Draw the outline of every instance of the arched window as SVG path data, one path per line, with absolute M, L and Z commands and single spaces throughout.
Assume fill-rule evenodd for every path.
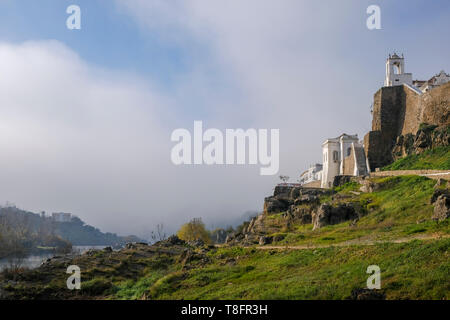
M 347 156 L 350 156 L 351 152 L 351 148 L 349 147 L 347 150 Z
M 394 74 L 400 74 L 400 65 L 397 61 L 397 63 L 394 63 L 393 66 L 393 70 Z

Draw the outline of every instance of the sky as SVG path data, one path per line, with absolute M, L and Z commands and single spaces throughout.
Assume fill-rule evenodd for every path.
M 371 128 L 370 106 L 375 92 L 383 85 L 386 58 L 391 52 L 404 53 L 407 72 L 413 72 L 413 79 L 427 79 L 442 70 L 450 71 L 448 31 L 450 27 L 450 2 L 443 0 L 362 1 L 234 0 L 102 0 L 64 1 L 0 0 L 0 203 L 11 202 L 21 208 L 35 212 L 70 212 L 102 230 L 145 237 L 161 222 L 169 234 L 193 217 L 201 217 L 208 228 L 227 225 L 249 210 L 262 211 L 264 198 L 271 194 L 280 174 L 290 176 L 293 183 L 309 165 L 321 161 L 321 142 L 344 133 L 358 134 L 361 139 Z M 258 165 L 173 165 L 170 157 L 172 146 L 171 133 L 179 127 L 192 131 L 194 120 L 203 121 L 204 128 L 233 129 L 280 129 L 280 169 L 276 176 L 260 176 Z M 370 30 L 366 27 L 367 7 L 373 4 L 381 7 L 381 30 Z M 68 30 L 66 8 L 73 3 L 81 8 L 81 30 Z

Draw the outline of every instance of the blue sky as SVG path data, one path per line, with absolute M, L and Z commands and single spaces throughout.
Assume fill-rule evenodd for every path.
M 118 6 L 115 1 L 105 0 L 58 0 L 43 0 L 39 1 L 27 0 L 2 0 L 0 4 L 0 39 L 4 41 L 19 42 L 32 39 L 56 39 L 63 42 L 79 54 L 83 59 L 106 67 L 130 70 L 144 74 L 148 73 L 167 84 L 172 74 L 186 72 L 189 68 L 189 61 L 195 55 L 208 56 L 208 45 L 192 37 L 183 42 L 183 45 L 164 40 L 164 36 L 157 29 L 150 32 L 143 31 L 138 22 Z M 441 26 L 444 30 L 435 30 L 436 34 L 445 34 L 445 29 L 449 27 L 448 16 L 450 2 L 443 0 L 427 1 L 413 0 L 411 1 L 353 1 L 352 6 L 362 11 L 370 4 L 380 4 L 382 11 L 383 29 L 395 29 L 395 32 L 383 33 L 383 36 L 388 38 L 392 44 L 398 43 L 400 48 L 403 37 L 413 37 L 433 21 L 443 20 Z M 72 31 L 65 28 L 65 21 L 68 16 L 64 11 L 70 4 L 78 4 L 82 9 L 82 31 Z M 337 22 L 342 15 L 338 12 L 316 12 L 317 16 L 328 16 L 332 19 L 336 19 L 338 29 L 345 26 L 354 27 L 358 24 L 364 25 L 366 15 L 355 16 L 347 25 Z M 423 39 L 419 42 L 429 42 Z M 393 51 L 397 45 L 392 45 Z M 346 50 L 353 50 L 350 46 Z M 435 41 L 433 36 L 430 40 Z
M 0 161 L 0 172 L 9 185 L 0 186 L 1 201 L 11 201 L 29 210 L 69 211 L 77 214 L 89 222 L 111 231 L 146 233 L 142 225 L 150 226 L 161 222 L 174 227 L 192 217 L 201 216 L 209 223 L 222 223 L 228 217 L 237 217 L 247 210 L 260 210 L 264 196 L 269 194 L 278 177 L 260 177 L 256 167 L 174 167 L 170 162 L 170 132 L 179 127 L 192 129 L 193 120 L 203 120 L 206 127 L 227 128 L 280 128 L 280 174 L 287 174 L 295 180 L 299 173 L 321 158 L 320 142 L 344 132 L 364 136 L 371 124 L 369 109 L 373 95 L 383 83 L 385 58 L 394 50 L 405 55 L 407 72 L 413 72 L 413 78 L 426 79 L 444 69 L 450 73 L 448 32 L 450 28 L 450 1 L 405 1 L 296 1 L 249 0 L 245 1 L 91 0 L 76 1 L 54 0 L 0 0 L 0 49 L 3 98 L 0 102 L 0 147 L 10 155 Z M 366 29 L 366 7 L 377 3 L 381 8 L 382 31 Z M 68 30 L 66 7 L 75 3 L 81 7 L 81 30 Z M 32 175 L 36 181 L 46 181 L 45 186 L 23 188 Z M 135 218 L 136 226 L 126 224 L 125 216 Z M 153 204 L 149 214 L 148 202 Z M 178 201 L 171 201 L 174 193 Z
M 28 40 L 43 39 L 55 39 L 65 43 L 87 61 L 104 67 L 128 70 L 142 74 L 149 74 L 159 79 L 163 83 L 169 85 L 172 74 L 186 71 L 190 66 L 185 62 L 189 55 L 189 51 L 169 43 L 162 43 L 157 34 L 144 33 L 135 21 L 118 10 L 114 1 L 69 1 L 61 0 L 25 1 L 0 1 L 0 39 L 4 41 L 20 42 Z M 66 29 L 65 24 L 68 15 L 65 9 L 72 4 L 78 4 L 82 10 L 82 29 L 74 31 Z

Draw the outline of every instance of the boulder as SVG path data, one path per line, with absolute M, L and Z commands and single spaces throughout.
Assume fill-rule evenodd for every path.
M 386 298 L 385 293 L 379 290 L 374 289 L 362 288 L 357 288 L 352 290 L 350 298 L 352 300 L 385 300 Z
M 322 204 L 312 216 L 313 230 L 323 227 L 323 226 L 337 224 L 345 221 L 352 220 L 359 218 L 359 215 L 356 210 L 352 203 L 343 203 L 335 207 L 329 204 Z
M 226 239 L 226 243 L 236 242 L 243 241 L 241 240 L 245 239 L 245 235 L 242 233 L 233 233 L 235 234 L 228 235 Z
M 188 241 L 188 245 L 195 247 L 202 247 L 206 244 L 205 243 L 202 239 L 195 239 L 197 240 Z
M 296 187 L 281 185 L 277 185 L 274 190 L 274 196 L 280 196 L 289 197 L 289 196 L 293 190 L 294 189 L 298 189 L 301 187 Z
M 433 193 L 432 198 L 431 196 L 430 203 L 432 204 L 436 202 L 438 198 L 442 195 L 450 196 L 450 192 L 449 189 L 444 189 L 436 188 Z
M 266 213 L 271 214 L 282 212 L 287 210 L 292 203 L 292 202 L 286 199 L 280 199 L 276 197 L 268 197 L 267 199 L 266 197 L 264 204 L 264 208 Z
M 408 133 L 408 134 L 400 136 L 397 137 L 395 146 L 394 147 L 392 151 L 392 155 L 394 160 L 397 160 L 408 155 L 413 153 L 414 135 L 410 133 Z
M 352 181 L 353 176 L 345 175 L 338 175 L 334 177 L 333 183 L 333 187 L 336 187 L 341 186 Z
M 434 211 L 432 216 L 432 220 L 443 221 L 450 217 L 450 196 L 447 194 L 441 194 L 437 199 L 434 204 Z
M 362 186 L 361 184 L 360 190 L 361 192 L 370 193 L 371 193 L 376 190 L 377 186 L 377 184 L 368 179 L 366 179 L 362 181 Z
M 265 236 L 261 236 L 259 239 L 259 245 L 263 245 L 270 244 L 273 242 L 273 237 Z
M 275 235 L 273 238 L 273 242 L 278 242 L 283 240 L 286 236 L 285 234 L 278 234 L 280 235 Z
M 443 187 L 446 187 L 447 185 L 447 180 L 446 180 L 442 178 L 438 178 L 438 179 L 434 187 L 435 189 Z
M 299 197 L 294 201 L 294 205 L 309 204 L 316 203 L 320 200 L 319 199 L 316 195 L 310 194 L 304 194 Z
M 314 209 L 310 208 L 300 207 L 299 208 L 295 208 L 293 211 L 293 218 L 301 224 L 308 224 L 312 222 L 312 216 L 311 211 Z
M 181 245 L 185 244 L 185 241 L 181 239 L 176 235 L 174 235 L 170 236 L 166 241 L 168 241 L 166 242 L 172 245 Z
M 431 139 L 431 135 L 427 132 L 424 130 L 419 130 L 416 135 L 415 140 L 413 146 L 416 150 L 416 152 L 422 149 L 425 149 L 431 147 L 432 142 Z

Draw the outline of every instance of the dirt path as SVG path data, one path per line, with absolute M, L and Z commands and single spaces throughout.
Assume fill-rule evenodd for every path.
M 412 237 L 404 238 L 400 238 L 392 240 L 387 241 L 373 240 L 351 240 L 340 243 L 324 245 L 302 245 L 274 246 L 270 245 L 262 246 L 258 246 L 254 247 L 255 249 L 266 250 L 287 250 L 285 249 L 294 250 L 302 250 L 323 248 L 334 247 L 342 247 L 358 245 L 374 245 L 382 243 L 402 243 L 409 242 L 415 240 L 439 240 L 443 239 L 450 238 L 450 235 L 432 234 L 434 235 L 420 235 Z
M 438 180 L 436 179 L 442 178 L 448 180 L 450 177 L 450 171 L 446 170 L 396 170 L 392 171 L 386 171 L 372 172 L 370 173 L 370 177 L 381 177 L 394 176 L 411 175 L 415 175 L 424 176 L 433 179 Z

